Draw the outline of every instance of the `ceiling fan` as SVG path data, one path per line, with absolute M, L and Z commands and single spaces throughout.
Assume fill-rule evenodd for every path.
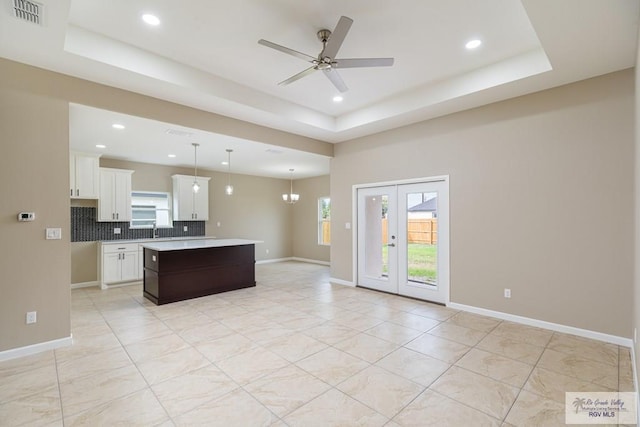
M 333 32 L 327 29 L 323 29 L 317 32 L 317 36 L 323 45 L 322 51 L 315 57 L 294 50 L 271 42 L 263 39 L 259 39 L 258 43 L 304 60 L 314 65 L 279 83 L 279 85 L 287 85 L 296 81 L 308 75 L 317 70 L 323 71 L 324 74 L 340 92 L 346 92 L 348 88 L 337 71 L 337 69 L 350 68 L 392 66 L 394 62 L 394 58 L 361 58 L 339 59 L 336 56 L 354 20 L 344 16 L 341 16 Z

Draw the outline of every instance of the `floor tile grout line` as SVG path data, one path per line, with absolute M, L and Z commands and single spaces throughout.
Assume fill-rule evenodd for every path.
M 56 374 L 56 384 L 58 392 L 59 404 L 60 407 L 61 421 L 64 427 L 65 422 L 64 407 L 62 397 L 62 393 L 58 369 L 57 356 L 55 350 L 53 350 L 54 368 L 55 366 Z

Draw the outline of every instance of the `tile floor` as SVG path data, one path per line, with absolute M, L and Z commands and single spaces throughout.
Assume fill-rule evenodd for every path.
M 328 284 L 328 268 L 310 264 L 290 262 L 257 266 L 258 287 L 156 307 L 141 297 L 141 285 L 108 290 L 82 289 L 72 291 L 72 318 L 73 346 L 0 363 L 0 424 L 4 426 L 30 425 L 59 426 L 96 425 L 315 426 L 564 426 L 564 391 L 633 391 L 630 351 L 626 348 L 462 312 L 427 303 L 372 291 Z

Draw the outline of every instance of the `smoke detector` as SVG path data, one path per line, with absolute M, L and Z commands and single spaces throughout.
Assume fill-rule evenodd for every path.
M 43 4 L 28 0 L 12 0 L 13 4 L 14 16 L 19 19 L 25 21 L 39 25 L 43 26 L 43 16 L 44 6 Z

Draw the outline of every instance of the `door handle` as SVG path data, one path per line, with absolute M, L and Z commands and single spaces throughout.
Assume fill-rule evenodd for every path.
M 395 247 L 396 246 L 395 243 L 391 243 L 386 245 L 389 247 Z

